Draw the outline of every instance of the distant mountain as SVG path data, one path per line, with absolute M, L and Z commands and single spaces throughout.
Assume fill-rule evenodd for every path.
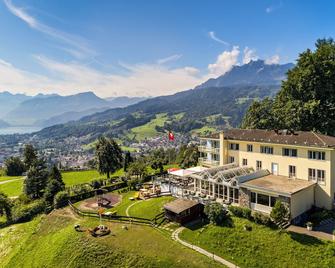
M 119 108 L 126 107 L 130 105 L 132 105 L 147 99 L 148 98 L 142 97 L 129 97 L 123 96 L 121 97 L 114 97 L 106 98 L 106 100 L 110 102 L 110 107 L 113 108 Z
M 282 80 L 285 79 L 287 71 L 295 65 L 291 63 L 281 65 L 279 64 L 267 64 L 262 60 L 258 60 L 256 61 L 251 61 L 247 64 L 239 66 L 235 66 L 228 72 L 221 76 L 217 78 L 210 79 L 202 84 L 195 88 L 221 87 L 225 86 L 248 85 L 280 85 Z
M 58 95 L 35 97 L 22 102 L 15 108 L 8 113 L 3 119 L 14 125 L 33 125 L 42 120 L 45 120 L 49 118 L 63 113 L 70 112 L 79 112 L 97 108 L 110 107 L 109 102 L 96 96 L 93 92 L 86 92 L 74 95 L 66 96 L 60 96 Z
M 12 109 L 15 108 L 21 103 L 26 100 L 30 99 L 32 97 L 22 94 L 11 94 L 10 92 L 6 91 L 4 92 L 0 92 L 0 119 Z
M 63 124 L 71 121 L 78 120 L 83 117 L 96 113 L 105 111 L 106 110 L 110 109 L 110 107 L 105 107 L 101 108 L 94 108 L 87 110 L 78 112 L 72 111 L 63 113 L 49 118 L 44 120 L 43 120 L 38 121 L 34 124 L 41 127 L 46 127 L 59 124 Z
M 289 66 L 294 66 L 291 64 L 279 65 L 267 65 L 262 61 L 257 61 L 241 66 L 234 67 L 231 71 L 216 79 L 212 79 L 193 89 L 177 93 L 173 95 L 157 97 L 142 101 L 136 104 L 123 108 L 110 109 L 105 111 L 84 117 L 80 120 L 47 128 L 35 134 L 43 138 L 50 137 L 57 139 L 65 138 L 70 136 L 81 137 L 88 137 L 89 141 L 103 134 L 121 138 L 130 137 L 126 135 L 133 128 L 148 123 L 158 114 L 166 113 L 168 119 L 163 126 L 157 126 L 156 130 L 162 131 L 173 130 L 179 132 L 188 132 L 194 129 L 199 129 L 205 126 L 218 126 L 235 127 L 239 125 L 246 110 L 255 99 L 261 99 L 267 96 L 274 96 L 278 91 L 280 87 L 279 79 L 284 79 Z M 259 75 L 255 78 L 256 73 L 259 69 L 258 73 L 265 71 L 266 75 Z M 208 86 L 213 84 L 218 86 Z

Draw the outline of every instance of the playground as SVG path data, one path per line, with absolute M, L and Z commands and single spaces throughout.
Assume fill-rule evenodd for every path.
M 116 193 L 104 193 L 102 194 L 98 194 L 94 197 L 81 201 L 78 208 L 85 211 L 93 211 L 95 212 L 101 207 L 108 209 L 115 207 L 115 206 L 121 202 L 122 198 L 122 196 Z

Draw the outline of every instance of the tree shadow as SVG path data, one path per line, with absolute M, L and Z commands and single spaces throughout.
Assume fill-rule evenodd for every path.
M 319 239 L 315 238 L 315 237 L 304 234 L 296 233 L 297 232 L 288 231 L 288 233 L 292 239 L 300 243 L 300 244 L 307 245 L 319 245 L 324 243 Z

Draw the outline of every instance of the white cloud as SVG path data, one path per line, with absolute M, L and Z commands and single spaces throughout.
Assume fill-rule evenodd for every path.
M 280 60 L 280 56 L 278 55 L 275 55 L 271 56 L 272 57 L 266 59 L 265 62 L 265 64 L 271 65 L 272 64 L 279 64 Z
M 176 61 L 180 59 L 183 56 L 180 54 L 176 54 L 165 58 L 159 59 L 157 61 L 158 64 L 164 64 L 172 61 Z
M 217 42 L 218 42 L 227 46 L 231 45 L 227 42 L 221 39 L 216 36 L 214 31 L 210 31 L 208 34 L 210 38 Z
M 253 60 L 254 61 L 258 59 L 258 57 L 255 50 L 253 49 L 248 48 L 250 47 L 245 47 L 243 51 L 244 54 L 242 62 L 244 63 L 242 64 L 246 64 Z
M 271 13 L 281 8 L 283 5 L 282 1 L 281 0 L 278 4 L 274 5 L 273 5 L 266 7 L 265 12 L 267 13 Z
M 5 5 L 11 13 L 19 18 L 30 26 L 31 28 L 57 40 L 70 47 L 71 48 L 62 48 L 66 51 L 72 55 L 78 58 L 92 57 L 97 54 L 93 49 L 89 48 L 84 39 L 78 36 L 73 35 L 56 29 L 44 24 L 40 22 L 35 18 L 29 14 L 22 8 L 14 5 L 11 0 L 4 0 Z
M 93 91 L 98 95 L 103 97 L 116 96 L 153 96 L 173 94 L 180 91 L 189 89 L 194 87 L 203 81 L 203 77 L 199 74 L 199 70 L 193 67 L 169 68 L 165 66 L 156 64 L 144 64 L 126 65 L 128 69 L 127 74 L 119 75 L 101 71 L 91 67 L 74 62 L 64 63 L 53 60 L 44 56 L 35 56 L 36 61 L 51 74 L 48 76 L 44 76 L 22 70 L 5 61 L 0 60 L 0 91 L 8 90 L 15 93 L 24 92 L 31 94 L 44 93 L 58 93 L 62 95 L 67 95 L 87 91 Z
M 221 75 L 225 73 L 230 70 L 233 66 L 238 64 L 238 59 L 240 52 L 239 48 L 238 46 L 234 46 L 231 51 L 225 51 L 220 54 L 217 58 L 216 62 L 208 65 L 209 75 L 212 77 L 216 77 Z

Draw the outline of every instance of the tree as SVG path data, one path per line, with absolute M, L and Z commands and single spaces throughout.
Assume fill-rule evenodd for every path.
M 96 150 L 95 155 L 97 163 L 97 167 L 98 171 L 102 174 L 107 174 L 107 178 L 110 178 L 110 173 L 113 173 L 122 167 L 122 152 L 120 148 L 116 142 L 112 139 L 109 139 L 104 137 L 100 137 L 96 145 Z
M 44 192 L 44 198 L 48 205 L 51 206 L 53 205 L 54 198 L 57 193 L 64 190 L 65 189 L 65 185 L 62 179 L 62 176 L 60 172 L 57 167 L 58 166 L 53 166 L 53 167 L 50 172 L 49 175 L 48 181 Z
M 49 173 L 49 180 L 55 180 L 59 182 L 63 187 L 65 187 L 65 183 L 63 181 L 61 172 L 59 170 L 55 164 L 51 169 Z
M 22 174 L 25 170 L 25 166 L 24 164 L 19 157 L 11 157 L 5 160 L 5 171 L 8 176 L 21 176 Z
M 277 223 L 280 222 L 285 221 L 287 220 L 289 215 L 289 211 L 285 205 L 279 200 L 278 199 L 275 203 L 275 204 L 271 211 L 270 216 L 273 220 L 273 221 Z
M 222 205 L 216 202 L 214 202 L 206 205 L 205 204 L 204 212 L 212 224 L 217 225 L 221 224 L 225 218 L 226 214 L 227 214 L 225 210 L 223 209 Z
M 241 126 L 242 128 L 257 129 L 265 129 L 269 128 L 270 125 L 272 129 L 276 127 L 276 122 L 272 113 L 273 100 L 269 98 L 265 98 L 264 100 L 260 101 L 254 101 L 249 108 L 246 113 L 243 119 Z
M 180 166 L 183 168 L 188 168 L 193 166 L 197 166 L 199 157 L 199 154 L 198 147 L 193 145 L 188 147 L 184 150 L 184 151 L 182 159 L 180 163 Z
M 38 159 L 37 154 L 37 153 L 36 149 L 30 144 L 26 144 L 23 151 L 23 161 L 25 165 L 27 171 Z
M 33 166 L 31 166 L 27 174 L 27 176 L 24 182 L 24 193 L 31 198 L 34 199 L 42 197 L 48 181 L 48 174 L 44 161 L 39 159 L 37 162 L 35 162 Z
M 246 128 L 253 128 L 257 127 L 269 129 L 288 129 L 308 131 L 315 131 L 330 135 L 335 135 L 335 43 L 333 39 L 321 39 L 316 41 L 316 50 L 312 52 L 309 48 L 304 52 L 300 54 L 295 67 L 288 71 L 287 80 L 282 83 L 281 89 L 276 96 L 272 103 L 268 100 L 264 100 L 257 104 L 251 106 L 245 116 L 242 126 Z M 256 121 L 262 120 L 261 123 Z
M 143 179 L 148 173 L 147 167 L 147 163 L 141 158 L 134 162 L 133 162 L 129 165 L 128 172 L 127 172 L 129 176 L 135 176 L 140 179 Z
M 11 221 L 12 215 L 11 211 L 12 205 L 10 200 L 4 193 L 0 192 L 0 215 L 6 215 L 7 222 Z
M 123 168 L 126 173 L 127 171 L 127 170 L 129 166 L 130 163 L 133 162 L 133 159 L 130 152 L 128 151 L 125 153 L 124 162 Z

